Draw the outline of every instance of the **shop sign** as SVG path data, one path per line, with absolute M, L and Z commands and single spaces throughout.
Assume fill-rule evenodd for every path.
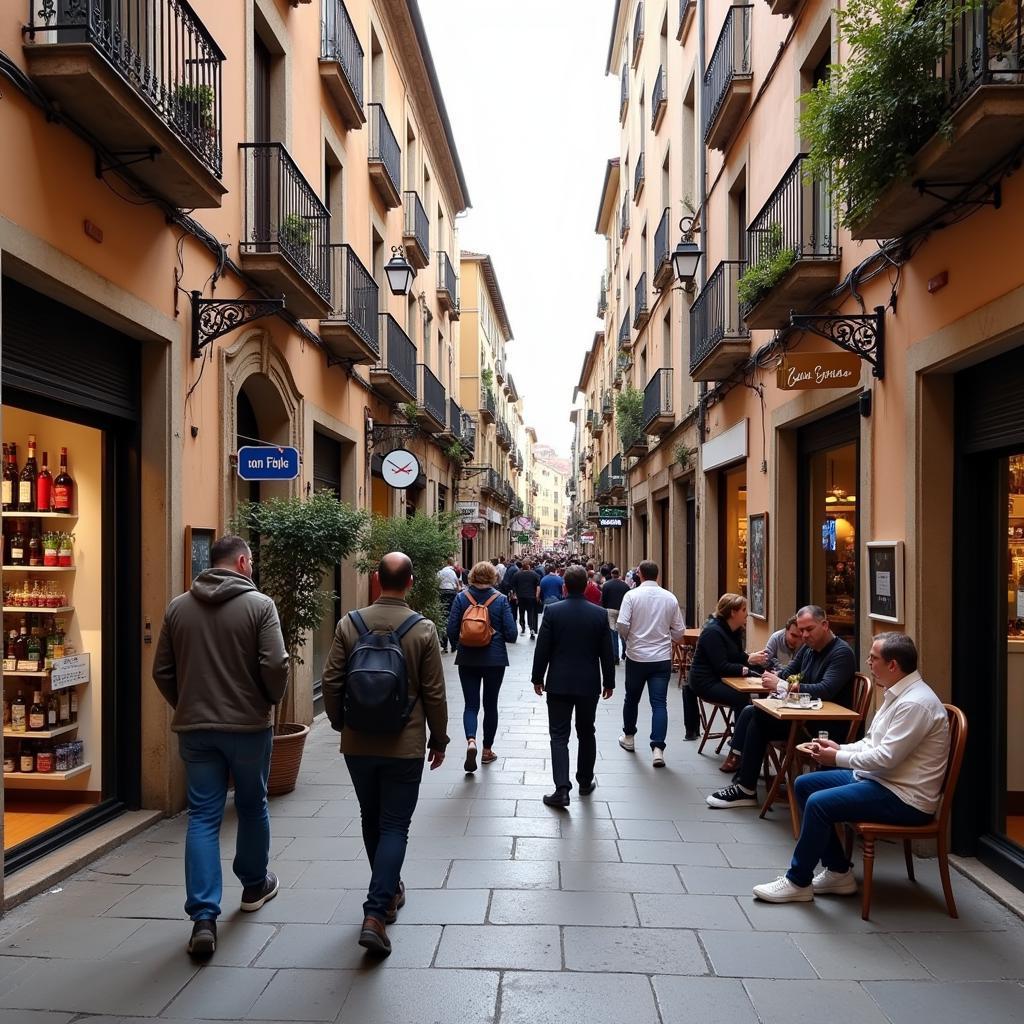
M 845 352 L 823 353 L 787 353 L 777 371 L 777 386 L 783 390 L 810 390 L 855 387 L 860 383 L 861 361 L 859 356 Z
M 90 682 L 90 653 L 80 653 L 53 660 L 50 684 L 51 692 Z
M 530 534 L 522 532 L 515 535 L 515 540 L 517 543 L 524 544 L 528 543 L 530 540 Z
M 513 528 L 520 531 L 524 531 L 529 530 L 532 526 L 532 521 L 529 517 L 523 516 L 518 516 L 513 522 Z
M 242 480 L 255 481 L 291 480 L 299 477 L 300 467 L 300 458 L 298 450 L 293 447 L 255 446 L 246 446 L 239 449 L 237 455 L 237 474 Z
M 494 509 L 488 508 L 484 510 L 484 516 L 489 522 L 500 525 L 502 522 L 502 518 L 501 513 Z
M 624 521 L 618 517 L 599 517 L 598 524 L 601 528 L 622 528 Z
M 420 465 L 416 456 L 406 449 L 398 448 L 390 451 L 384 455 L 381 466 L 381 473 L 385 484 L 394 489 L 405 490 L 416 482 L 420 474 Z
M 465 539 L 470 540 L 475 539 L 478 533 L 478 527 L 473 524 L 467 524 L 462 526 L 461 531 L 461 536 Z
M 595 534 L 589 531 L 587 532 L 581 533 L 580 538 L 581 543 L 588 544 L 594 542 L 595 538 Z
M 464 520 L 472 520 L 480 517 L 480 510 L 477 501 L 458 501 L 456 504 L 456 510 L 459 516 Z
M 599 506 L 598 517 L 603 520 L 608 519 L 617 519 L 624 522 L 628 517 L 628 509 L 623 506 Z

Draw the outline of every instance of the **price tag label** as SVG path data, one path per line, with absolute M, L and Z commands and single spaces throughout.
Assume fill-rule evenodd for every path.
M 54 660 L 51 677 L 51 692 L 90 682 L 90 653 L 81 653 Z

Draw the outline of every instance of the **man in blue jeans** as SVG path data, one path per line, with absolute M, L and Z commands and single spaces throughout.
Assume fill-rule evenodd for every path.
M 623 706 L 623 734 L 618 744 L 627 751 L 634 751 L 640 698 L 646 685 L 652 712 L 652 725 L 650 742 L 654 767 L 663 767 L 668 722 L 667 693 L 672 671 L 672 642 L 681 640 L 685 632 L 685 624 L 676 598 L 671 592 L 660 587 L 657 581 L 659 570 L 655 563 L 644 560 L 639 567 L 640 585 L 624 594 L 616 625 L 624 644 L 626 660 L 625 691 Z
M 949 754 L 948 716 L 943 704 L 917 671 L 918 655 L 914 641 L 906 634 L 891 632 L 875 636 L 867 662 L 876 684 L 884 690 L 883 702 L 864 738 L 854 743 L 841 745 L 831 740 L 820 740 L 810 745 L 814 761 L 833 770 L 804 774 L 795 781 L 795 794 L 802 813 L 802 828 L 788 873 L 774 881 L 753 887 L 754 897 L 772 903 L 806 902 L 821 894 L 854 895 L 858 889 L 850 863 L 836 833 L 836 823 L 871 822 L 918 827 L 932 821 L 937 810 Z M 824 869 L 815 874 L 819 861 Z
M 208 957 L 215 952 L 222 886 L 219 837 L 230 776 L 233 780 L 238 826 L 233 870 L 243 886 L 240 910 L 255 912 L 278 893 L 277 875 L 269 871 L 270 831 L 267 790 L 272 741 L 272 709 L 282 699 L 287 685 L 289 660 L 274 602 L 252 583 L 252 556 L 248 544 L 238 536 L 224 536 L 210 547 L 211 568 L 197 575 L 189 591 L 173 600 L 167 609 L 155 655 L 152 677 L 174 711 L 170 728 L 178 734 L 180 755 L 185 763 L 189 817 L 185 852 L 186 912 L 194 923 L 187 952 L 196 957 Z

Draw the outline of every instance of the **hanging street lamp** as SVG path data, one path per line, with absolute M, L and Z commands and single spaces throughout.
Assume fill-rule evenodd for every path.
M 403 247 L 399 246 L 392 246 L 392 256 L 384 268 L 390 289 L 393 294 L 399 296 L 407 296 L 411 289 L 412 282 L 415 276 L 415 270 L 406 258 Z
M 675 275 L 677 280 L 686 287 L 692 286 L 695 280 L 700 259 L 704 255 L 701 247 L 694 240 L 693 236 L 699 229 L 694 228 L 694 217 L 683 217 L 680 222 L 680 228 L 682 235 L 672 255 L 672 262 Z

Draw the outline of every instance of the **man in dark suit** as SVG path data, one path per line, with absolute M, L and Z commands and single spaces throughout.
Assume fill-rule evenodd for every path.
M 591 794 L 597 783 L 594 771 L 596 758 L 595 718 L 599 697 L 610 698 L 615 686 L 614 661 L 606 611 L 586 601 L 584 594 L 588 579 L 587 570 L 573 565 L 565 573 L 566 600 L 547 606 L 536 645 L 532 674 L 535 691 L 539 697 L 544 693 L 546 680 L 550 740 L 555 792 L 543 797 L 543 803 L 553 807 L 567 807 L 570 802 L 569 750 L 568 745 L 573 715 L 575 711 L 578 752 L 576 777 L 581 795 Z

